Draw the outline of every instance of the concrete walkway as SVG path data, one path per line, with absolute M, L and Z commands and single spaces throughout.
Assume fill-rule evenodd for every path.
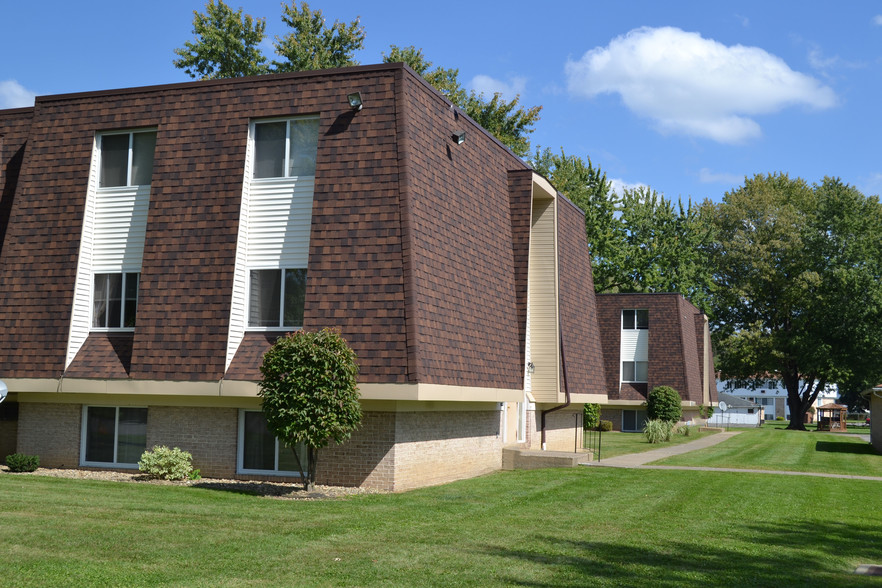
M 601 460 L 583 464 L 587 466 L 650 469 L 661 469 L 750 473 L 799 476 L 805 476 L 878 481 L 882 482 L 882 477 L 808 472 L 780 471 L 752 469 L 676 466 L 654 465 L 645 465 L 651 462 L 716 445 L 740 433 L 738 430 L 711 435 L 698 440 L 687 443 L 639 453 L 623 455 L 606 459 Z
M 610 458 L 603 458 L 601 449 L 601 461 L 594 461 L 590 463 L 591 466 L 633 468 L 643 466 L 647 463 L 716 445 L 740 433 L 740 431 L 732 431 L 713 434 L 691 442 L 638 453 L 628 454 Z

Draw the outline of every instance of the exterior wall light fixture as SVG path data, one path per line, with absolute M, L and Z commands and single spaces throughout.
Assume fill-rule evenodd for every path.
M 459 145 L 463 144 L 465 140 L 466 134 L 465 130 L 458 130 L 453 133 L 452 137 L 458 146 Z
M 350 106 L 355 112 L 362 110 L 363 104 L 360 92 L 354 92 L 347 95 L 347 99 Z

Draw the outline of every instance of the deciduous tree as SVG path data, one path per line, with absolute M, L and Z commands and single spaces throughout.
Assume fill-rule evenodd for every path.
M 361 414 L 357 384 L 358 367 L 355 354 L 337 330 L 324 329 L 318 332 L 297 331 L 279 339 L 266 353 L 261 366 L 262 380 L 259 385 L 259 395 L 269 431 L 293 451 L 306 489 L 311 489 L 315 481 L 318 451 L 330 442 L 343 443 L 360 424 Z M 302 443 L 306 446 L 307 463 L 303 464 L 295 448 Z
M 718 239 L 710 251 L 719 287 L 714 300 L 715 317 L 714 335 L 719 363 L 725 377 L 745 378 L 770 372 L 780 378 L 787 390 L 791 419 L 788 428 L 804 430 L 804 415 L 828 382 L 870 382 L 882 377 L 882 290 L 882 209 L 877 197 L 868 197 L 837 179 L 827 178 L 815 187 L 781 173 L 749 178 L 742 187 L 727 193 L 721 203 L 713 207 Z
M 524 157 L 530 152 L 529 135 L 534 131 L 533 127 L 540 117 L 542 106 L 524 107 L 519 104 L 521 96 L 506 101 L 499 92 L 488 98 L 472 90 L 467 92 L 458 80 L 459 70 L 436 67 L 432 70 L 432 63 L 425 58 L 421 49 L 410 46 L 402 48 L 392 44 L 389 55 L 383 53 L 383 61 L 387 63 L 396 62 L 404 62 L 425 79 L 479 124 L 520 157 Z
M 258 46 L 265 37 L 265 19 L 243 14 L 243 9 L 234 11 L 221 0 L 210 0 L 206 5 L 204 14 L 194 11 L 193 28 L 195 40 L 186 42 L 183 48 L 174 49 L 179 58 L 173 61 L 176 68 L 183 69 L 191 78 L 208 79 L 238 77 L 263 74 L 269 71 L 266 58 Z
M 713 241 L 713 226 L 703 206 L 676 204 L 646 186 L 624 190 L 621 196 L 613 192 L 605 174 L 588 159 L 584 160 L 575 156 L 538 149 L 530 161 L 535 170 L 548 178 L 557 189 L 585 211 L 586 236 L 589 244 L 595 288 L 599 292 L 679 292 L 708 314 L 710 310 L 709 298 L 713 291 L 713 278 L 706 254 L 706 247 Z
M 348 24 L 336 20 L 329 28 L 326 24 L 321 10 L 311 10 L 306 2 L 301 2 L 299 8 L 295 0 L 289 5 L 283 5 L 282 21 L 292 30 L 281 37 L 276 37 L 274 45 L 277 53 L 286 60 L 273 62 L 274 72 L 283 72 L 345 67 L 359 65 L 354 56 L 355 52 L 363 48 L 366 33 L 358 17 Z

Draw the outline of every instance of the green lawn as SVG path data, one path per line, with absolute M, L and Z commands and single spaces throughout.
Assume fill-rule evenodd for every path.
M 792 431 L 784 429 L 787 424 L 751 429 L 742 429 L 741 433 L 716 446 L 654 462 L 658 465 L 672 465 L 718 467 L 828 473 L 855 475 L 882 476 L 882 457 L 865 441 L 851 435 L 810 431 Z
M 694 427 L 689 436 L 675 435 L 670 442 L 657 444 L 650 444 L 642 433 L 607 432 L 602 434 L 601 443 L 601 460 L 625 454 L 637 453 L 690 442 L 715 433 L 716 432 L 698 432 L 698 428 Z
M 583 467 L 574 469 L 501 472 L 476 479 L 396 495 L 365 495 L 337 501 L 286 501 L 205 489 L 0 474 L 0 584 L 9 586 L 160 585 L 191 586 L 632 586 L 673 587 L 733 586 L 882 586 L 882 578 L 858 577 L 851 573 L 859 563 L 882 563 L 882 508 L 882 482 L 822 478 L 666 470 L 632 470 Z

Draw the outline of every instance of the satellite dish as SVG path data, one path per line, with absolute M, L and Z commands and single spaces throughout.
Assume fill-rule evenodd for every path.
M 728 407 L 726 403 L 724 401 L 720 401 L 718 405 L 721 412 L 723 412 L 727 411 Z
M 0 403 L 2 403 L 6 398 L 8 394 L 8 388 L 6 384 L 1 380 L 0 381 Z

